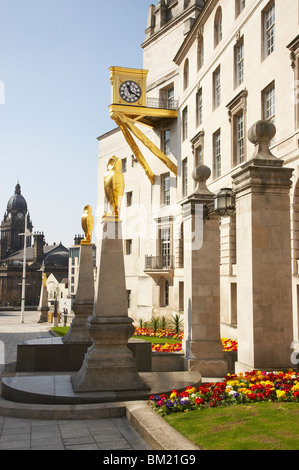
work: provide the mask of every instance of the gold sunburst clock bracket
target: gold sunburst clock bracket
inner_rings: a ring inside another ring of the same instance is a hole
[[[138,139],[155,155],[168,167],[171,172],[177,175],[177,166],[137,127],[133,124],[137,123],[154,128],[154,121],[151,119],[177,118],[177,111],[168,109],[150,108],[146,107],[146,81],[148,70],[117,67],[110,67],[111,97],[111,104],[109,107],[110,115],[122,132],[133,153],[143,168],[151,183],[154,184],[155,176],[144,157],[133,137],[134,136]]]
[[[133,135],[138,139],[156,156],[160,159],[175,176],[177,176],[177,167],[155,144],[139,129],[135,126],[133,121],[123,114],[119,112],[111,113],[111,117],[116,123],[121,130],[125,138],[136,158],[139,162],[143,168],[151,183],[154,184],[155,179],[155,175],[152,171],[135,141],[132,135]]]

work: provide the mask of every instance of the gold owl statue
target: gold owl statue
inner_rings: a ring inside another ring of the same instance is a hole
[[[112,216],[116,219],[119,219],[122,198],[124,193],[125,184],[124,181],[124,177],[122,171],[122,164],[121,160],[114,156],[109,159],[107,167],[107,172],[104,177],[104,189],[106,197],[110,207],[110,211],[104,214],[103,218],[108,216]]]
[[[83,214],[81,218],[81,225],[85,235],[85,237],[81,242],[81,244],[91,244],[92,234],[92,233],[94,226],[94,219],[92,213],[92,209],[90,205],[85,205]]]

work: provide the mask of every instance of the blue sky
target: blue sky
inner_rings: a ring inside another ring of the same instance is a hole
[[[149,5],[154,2],[147,0],[0,0],[0,86],[4,87],[4,103],[0,100],[0,154],[1,162],[0,185],[0,221],[2,221],[8,200],[14,192],[15,185],[19,181],[22,193],[26,200],[35,231],[43,231],[48,244],[61,242],[66,246],[72,245],[74,236],[82,232],[80,220],[84,205],[89,204],[96,210],[98,137],[116,126],[109,116],[110,93],[109,66],[118,66],[142,68],[142,50],[141,45],[144,40]]]

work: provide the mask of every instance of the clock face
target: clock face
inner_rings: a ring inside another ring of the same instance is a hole
[[[130,103],[134,103],[140,99],[141,95],[141,89],[139,85],[135,82],[130,80],[126,80],[128,81],[123,82],[120,87],[119,89],[119,93],[122,99],[127,102]]]
[[[17,216],[19,219],[23,219],[23,213],[19,212],[17,215]]]

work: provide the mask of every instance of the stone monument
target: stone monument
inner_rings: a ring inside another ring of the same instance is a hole
[[[119,218],[121,201],[124,191],[124,178],[121,172],[121,160],[113,156],[109,161],[104,181],[105,193],[111,210],[103,216],[102,225],[101,255],[100,260],[96,302],[94,308],[94,314],[88,317],[87,327],[94,344],[87,350],[81,369],[72,378],[72,384],[74,392],[100,392],[145,390],[149,388],[139,375],[137,369],[136,361],[128,346],[128,341],[134,332],[133,320],[128,317],[128,307],[125,278],[122,231],[121,222]]]
[[[48,303],[48,296],[47,287],[46,280],[47,282],[47,277],[45,273],[43,273],[42,278],[42,284],[41,289],[40,300],[38,308],[38,310],[40,313],[38,316],[38,323],[43,323],[48,321],[48,314],[49,310]]]
[[[94,221],[92,213],[92,209],[90,205],[86,205],[81,219],[81,224],[85,234],[85,238],[80,243],[79,267],[78,278],[78,287],[75,300],[72,308],[74,312],[75,316],[72,322],[68,333],[63,338],[63,343],[86,343],[90,345],[93,343],[86,325],[88,317],[93,314],[94,296],[94,273],[93,266],[92,243],[91,243]]]

